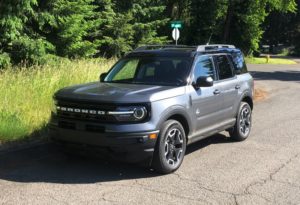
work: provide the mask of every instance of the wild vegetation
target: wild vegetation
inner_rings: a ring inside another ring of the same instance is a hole
[[[259,49],[259,44],[264,36],[270,43],[275,41],[268,33],[274,34],[273,29],[264,24],[266,20],[280,31],[288,24],[290,30],[288,38],[295,43],[299,37],[299,12],[296,14],[298,0],[259,0],[147,0],[130,0],[126,1],[108,0],[0,0],[0,64],[2,68],[21,63],[29,65],[46,63],[56,57],[78,58],[119,56],[141,44],[154,44],[169,43],[171,30],[170,25],[170,20],[180,20],[184,21],[180,44],[204,44],[208,42],[215,43],[228,43],[238,45],[247,55]],[[283,15],[289,16],[289,18],[280,18],[281,25],[277,24],[278,17]],[[282,35],[277,35],[276,40],[282,39]],[[262,36],[265,30],[267,35]]]
[[[66,86],[87,82],[96,81],[99,79],[99,74],[105,71],[116,61],[114,60],[99,59],[101,60],[76,60],[72,61],[66,60],[50,64],[46,64],[42,66],[33,66],[28,68],[22,67],[8,69],[0,73],[0,97],[1,101],[0,106],[0,142],[9,141],[26,137],[36,131],[43,129],[47,124],[51,111],[53,94],[59,89]]]

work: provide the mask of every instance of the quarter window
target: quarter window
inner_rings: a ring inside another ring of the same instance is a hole
[[[219,74],[219,80],[223,80],[225,79],[232,78],[233,76],[233,72],[230,64],[228,59],[226,55],[221,55],[223,56],[217,56],[217,62]]]

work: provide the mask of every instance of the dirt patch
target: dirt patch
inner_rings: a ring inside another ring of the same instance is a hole
[[[261,88],[255,88],[254,95],[254,101],[257,102],[262,101],[268,98],[269,95],[267,91]]]

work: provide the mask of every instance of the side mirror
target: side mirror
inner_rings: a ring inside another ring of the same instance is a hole
[[[99,80],[100,78],[100,82],[104,82],[104,80],[107,75],[107,73],[103,73],[101,74]]]
[[[199,89],[201,87],[209,87],[213,86],[213,78],[209,76],[203,76],[199,77],[196,81],[196,83],[194,83],[194,87],[197,89]]]

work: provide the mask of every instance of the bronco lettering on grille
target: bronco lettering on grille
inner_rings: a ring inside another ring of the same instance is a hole
[[[57,106],[57,111],[69,112],[80,113],[86,114],[99,115],[105,115],[106,113],[105,111],[95,110],[83,109],[73,108],[65,107]]]

